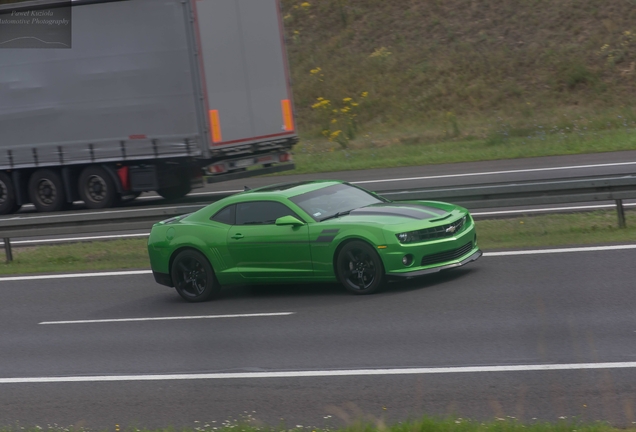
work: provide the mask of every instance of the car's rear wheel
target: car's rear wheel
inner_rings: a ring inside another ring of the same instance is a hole
[[[338,254],[336,261],[336,266],[337,276],[339,280],[349,292],[356,294],[371,294],[377,292],[382,288],[384,281],[384,270],[382,262],[376,251],[368,244],[362,241],[353,241],[344,245]]]
[[[220,286],[215,276],[212,266],[204,255],[197,251],[191,250],[183,250],[174,259],[171,269],[171,275],[173,283],[177,291],[182,298],[190,302],[201,302],[209,300],[218,295],[220,291]]]

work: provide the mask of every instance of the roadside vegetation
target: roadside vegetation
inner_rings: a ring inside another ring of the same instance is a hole
[[[626,211],[627,228],[619,230],[616,212],[607,210],[591,212],[534,216],[523,216],[512,218],[476,221],[479,245],[485,251],[509,249],[571,246],[576,245],[591,245],[636,242],[636,211]],[[9,263],[1,262],[0,267],[0,275],[12,275],[42,273],[96,271],[133,269],[149,269],[149,261],[146,247],[147,239],[127,239],[119,240],[39,246],[19,247],[13,246],[14,260]]]
[[[416,2],[394,2],[359,0],[282,0],[297,119],[302,139],[296,150],[298,172],[310,172],[579,153],[634,149],[636,129],[636,8],[631,0],[535,0],[527,2],[456,0]]]
[[[556,422],[543,422],[535,421],[524,423],[517,421],[514,417],[496,418],[492,421],[482,422],[460,418],[437,419],[429,417],[423,419],[398,423],[393,425],[386,425],[382,419],[376,419],[372,422],[361,421],[346,427],[338,428],[334,427],[322,428],[298,425],[294,427],[270,427],[260,425],[258,421],[251,419],[240,422],[231,421],[215,422],[195,422],[199,425],[192,428],[169,428],[157,429],[133,428],[121,429],[122,432],[267,432],[628,432],[636,429],[616,428],[607,423],[582,423],[563,417]],[[10,427],[0,428],[0,432],[88,432],[93,430],[82,427],[63,427],[55,425],[44,427],[36,426],[31,428],[19,427]],[[114,425],[116,432],[120,431],[119,425]],[[324,417],[329,420],[331,416]]]

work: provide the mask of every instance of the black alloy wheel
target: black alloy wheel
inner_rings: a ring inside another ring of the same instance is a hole
[[[29,198],[38,211],[43,212],[51,212],[64,210],[68,206],[61,176],[57,171],[46,169],[42,169],[37,171],[30,177],[28,186]]]
[[[88,166],[81,173],[78,183],[78,189],[80,197],[88,208],[97,209],[110,208],[116,203],[118,195],[114,182],[109,173],[103,167],[97,166]]]
[[[182,298],[190,302],[201,302],[209,300],[218,295],[220,291],[220,286],[216,278],[212,267],[206,257],[198,251],[190,250],[183,250],[175,258],[171,267],[171,275],[173,283],[177,291]]]
[[[378,292],[382,288],[384,281],[384,268],[381,259],[375,250],[368,243],[361,241],[353,241],[344,245],[339,253],[336,262],[337,275],[339,280],[349,292],[356,294],[370,294]]]
[[[15,213],[20,207],[17,203],[15,192],[14,184],[10,176],[6,173],[0,171],[0,214],[8,214]]]

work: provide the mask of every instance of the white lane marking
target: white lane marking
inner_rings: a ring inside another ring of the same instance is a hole
[[[615,363],[588,363],[493,366],[447,367],[390,369],[361,369],[339,370],[321,370],[274,372],[219,373],[181,374],[116,375],[76,376],[52,377],[30,377],[0,378],[0,384],[47,383],[95,382],[148,381],[189,380],[240,379],[286,378],[329,377],[374,376],[401,375],[448,374],[462,373],[515,372],[540,371],[571,370],[608,369],[627,369],[636,368],[636,362],[617,362]]]
[[[582,247],[576,248],[566,248],[554,249],[538,250],[518,251],[484,252],[484,256],[515,256],[526,255],[549,254],[583,252],[591,252],[615,250],[623,250],[636,249],[636,245],[617,245],[615,246]]]
[[[582,210],[605,209],[616,209],[616,204],[608,204],[606,205],[597,205],[575,206],[565,207],[543,208],[532,209],[512,210],[493,211],[483,212],[471,212],[471,215],[476,216],[503,215],[512,214],[517,214],[541,212],[556,212],[563,211]],[[632,207],[636,206],[636,203],[624,203],[623,207]]]
[[[40,322],[39,325],[75,324],[100,323],[129,322],[158,321],[179,320],[211,319],[232,318],[268,317],[281,316],[287,316],[295,314],[295,312],[281,312],[279,313],[267,313],[245,314],[219,315],[197,316],[162,317],[140,318],[112,319],[87,320],[65,321],[58,321]]]
[[[636,245],[616,245],[612,246],[583,247],[573,248],[550,249],[538,250],[505,251],[499,252],[485,252],[483,256],[490,256],[492,257],[501,256],[531,255],[565,253],[606,251],[621,250],[636,249]],[[139,270],[137,271],[122,271],[110,272],[90,273],[68,274],[38,275],[28,276],[0,277],[0,282],[16,281],[35,280],[59,279],[74,278],[97,277],[140,275],[152,274],[152,270]]]
[[[623,166],[636,165],[636,162],[623,162],[621,163],[593,164],[587,165],[570,166],[552,167],[497,171],[468,173],[452,174],[403,178],[399,178],[350,182],[356,184],[366,184],[390,182],[397,182],[419,180],[423,180],[447,178],[452,178],[476,176],[481,176],[505,174],[539,172],[565,170],[569,170],[618,166]]]
[[[152,274],[152,270],[138,270],[134,271],[126,271],[104,272],[89,273],[67,274],[38,275],[26,276],[0,277],[0,282],[16,281],[35,280],[64,279],[73,278],[96,277],[123,276]]]
[[[245,191],[241,189],[241,190],[214,191],[206,192],[191,193],[187,195],[188,197],[197,196],[202,196],[232,194],[233,194]],[[152,195],[154,196],[148,196],[138,197],[137,200],[159,199],[163,199],[162,197],[157,195]]]
[[[45,243],[43,244],[53,243],[68,242],[81,241],[104,240],[122,239],[127,238],[144,237],[148,237],[150,233],[140,233],[138,234],[120,234],[104,236],[96,236],[76,237],[70,238],[48,239],[28,240],[12,241],[10,245],[16,246],[21,245],[34,244],[38,244]]]
[[[84,215],[88,216],[94,214],[104,215],[141,212],[151,210],[156,210],[160,209],[163,210],[174,209],[189,208],[199,206],[204,207],[204,204],[196,203],[191,204],[186,204],[177,206],[161,207],[153,208],[145,207],[136,209],[114,210],[110,210],[97,212],[83,213],[68,213],[48,215],[28,216],[17,216],[9,218],[3,218],[2,221],[8,220],[27,219],[40,219],[64,217],[71,217],[80,215]],[[164,215],[168,218],[175,216],[176,215]]]

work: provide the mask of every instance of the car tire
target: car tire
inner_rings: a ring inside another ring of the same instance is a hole
[[[175,258],[171,267],[171,275],[173,283],[177,291],[182,298],[189,302],[201,302],[209,300],[217,296],[220,292],[220,286],[217,280],[213,269],[207,258],[200,252],[193,250],[183,250]]]
[[[381,259],[375,250],[368,243],[361,241],[352,241],[345,244],[339,252],[336,261],[336,272],[338,279],[349,292],[360,295],[371,294],[378,292],[384,286],[384,268]]]
[[[118,196],[116,189],[115,183],[108,172],[103,168],[99,166],[88,166],[81,173],[78,183],[78,189],[80,197],[87,207],[91,209],[98,209],[111,208],[116,204]]]
[[[16,198],[14,184],[10,176],[4,172],[0,172],[0,215],[9,214],[15,213],[21,206],[17,204],[17,200]]]
[[[55,171],[48,169],[42,169],[37,171],[30,177],[28,186],[29,198],[37,210],[41,212],[47,212],[60,211],[69,207],[70,203],[67,203],[65,193],[61,176]]]

